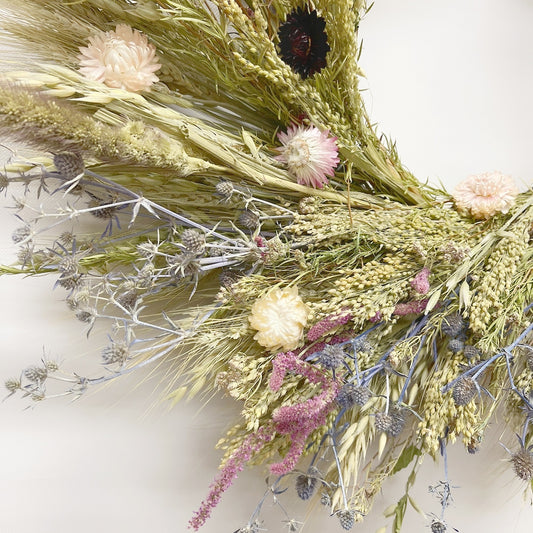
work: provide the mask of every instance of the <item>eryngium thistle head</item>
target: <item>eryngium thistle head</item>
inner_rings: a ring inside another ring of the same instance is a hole
[[[533,455],[529,449],[522,448],[521,450],[512,455],[511,460],[513,464],[513,468],[516,476],[525,481],[531,481],[533,478]]]
[[[464,349],[465,345],[463,340],[459,338],[453,338],[449,340],[448,346],[449,350],[454,354],[459,352]]]
[[[526,360],[528,367],[532,372],[533,370],[533,349],[532,347],[528,347],[527,349],[527,353]]]
[[[21,389],[21,383],[19,379],[15,378],[10,378],[6,380],[5,379],[4,385],[6,389],[11,393],[9,394],[14,394],[17,390]]]
[[[318,16],[316,10],[310,11],[307,5],[304,9],[300,7],[288,15],[286,20],[280,27],[278,33],[281,59],[304,79],[315,74],[327,66],[326,55],[330,48],[327,42],[327,36],[324,30],[326,24],[324,19]]]
[[[392,423],[390,429],[388,433],[391,436],[395,437],[399,435],[403,430],[405,426],[405,410],[395,409],[391,411],[392,419]]]
[[[318,484],[318,480],[321,476],[320,471],[316,467],[312,466],[308,469],[307,474],[302,474],[297,476],[295,485],[296,491],[299,497],[303,500],[308,500],[314,493]]]
[[[342,347],[338,345],[326,345],[323,350],[319,353],[318,358],[318,362],[328,369],[333,369],[337,368],[342,365],[346,355]]]
[[[468,360],[481,356],[482,354],[481,350],[474,346],[469,345],[465,345],[463,349],[463,354]]]
[[[466,325],[464,320],[462,316],[458,313],[452,313],[444,318],[441,324],[441,331],[449,337],[453,338],[457,337],[465,331]]]
[[[139,297],[138,293],[135,289],[131,289],[116,296],[116,302],[123,307],[129,312],[130,312],[134,309]]]
[[[473,399],[477,392],[477,386],[475,381],[471,376],[466,376],[459,379],[456,383],[453,388],[452,396],[454,401],[457,406],[462,406],[467,404]]]
[[[80,310],[75,313],[76,318],[80,321],[84,323],[91,323],[95,320],[96,316],[94,311],[90,310]]]
[[[331,497],[328,493],[324,492],[321,495],[320,501],[321,505],[329,507],[330,505],[331,507]]]
[[[71,180],[84,173],[84,162],[80,153],[70,152],[62,152],[54,155],[53,160],[55,166],[58,172],[67,180]]]
[[[240,225],[250,230],[254,230],[258,227],[259,223],[259,216],[251,210],[246,209],[239,215],[239,221]]]
[[[393,409],[390,413],[382,412],[375,413],[375,426],[378,431],[382,431],[392,437],[396,437],[403,431],[405,424],[405,416],[403,411],[399,409]]]
[[[338,516],[341,527],[345,530],[350,530],[354,526],[355,520],[355,512],[352,510],[343,510],[338,512]]]
[[[203,252],[205,247],[205,234],[198,231],[194,229],[188,228],[182,232],[181,236],[181,240],[184,247],[186,251],[192,253],[199,254]]]
[[[102,360],[105,365],[118,363],[122,364],[126,361],[129,355],[129,349],[127,345],[123,343],[117,343],[113,342],[111,345],[107,347],[102,350]]]
[[[433,520],[430,527],[431,527],[431,532],[434,533],[445,533],[447,529],[446,524],[443,522],[437,519],[433,519]]]
[[[336,399],[341,407],[348,409],[355,405],[364,406],[372,396],[372,392],[365,386],[358,386],[352,383],[348,383],[341,388]]]
[[[393,417],[389,413],[383,412],[375,413],[375,426],[377,430],[388,433],[393,423]]]
[[[223,270],[219,276],[220,285],[228,289],[239,280],[241,276],[238,272],[230,270]]]
[[[216,186],[216,194],[223,198],[226,201],[230,199],[234,191],[234,187],[231,181],[225,180],[221,180]]]
[[[31,232],[29,226],[22,226],[14,230],[12,234],[12,239],[15,244],[17,244],[23,241],[30,236]]]
[[[24,375],[29,381],[36,382],[41,382],[45,380],[48,376],[48,372],[46,368],[34,366],[30,366],[24,370]]]

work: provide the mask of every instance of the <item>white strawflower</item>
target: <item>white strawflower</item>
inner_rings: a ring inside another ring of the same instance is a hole
[[[152,84],[158,81],[158,77],[154,74],[161,66],[158,62],[155,46],[149,43],[147,37],[138,31],[125,24],[118,24],[115,31],[102,32],[95,36],[89,38],[89,46],[80,48],[80,72],[89,79],[103,83],[111,88],[119,88],[134,92],[138,92],[149,89]]]
[[[321,188],[328,183],[327,176],[333,176],[335,169],[339,163],[338,150],[336,143],[337,138],[329,136],[329,130],[320,131],[317,127],[292,124],[286,131],[278,133],[278,138],[283,146],[275,149],[281,153],[275,159],[286,164],[289,172],[296,180],[300,184],[316,188]]]
[[[479,175],[474,175],[467,178],[458,185],[454,190],[453,197],[458,210],[463,212],[467,212],[477,219],[487,219],[499,212],[503,213],[507,213],[514,203],[518,190],[512,178],[499,172],[492,172]]]
[[[303,335],[303,330],[306,325],[309,312],[308,308],[298,294],[298,290],[295,286],[281,290],[277,288],[273,289],[253,304],[249,321],[252,327],[258,331],[253,338],[261,345],[274,351],[282,349],[286,351],[296,349]]]

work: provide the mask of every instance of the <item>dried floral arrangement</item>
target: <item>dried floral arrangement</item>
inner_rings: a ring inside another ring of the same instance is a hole
[[[0,133],[40,150],[43,157],[30,161],[13,158],[0,176],[2,190],[22,183],[28,195],[17,207],[21,225],[12,238],[20,247],[18,265],[0,267],[1,274],[53,274],[74,316],[91,328],[96,321],[109,323],[112,337],[101,353],[105,372],[96,377],[65,374],[54,360],[44,360],[4,383],[9,393],[38,401],[57,395],[82,395],[88,388],[165,360],[164,397],[175,403],[186,396],[226,393],[242,406],[241,416],[217,445],[225,451],[221,469],[188,526],[200,530],[225,491],[247,464],[263,464],[269,471],[269,489],[239,533],[262,531],[261,506],[270,498],[279,503],[286,488],[291,486],[302,500],[319,501],[345,531],[364,519],[386,478],[411,468],[405,495],[390,508],[393,532],[400,530],[407,505],[417,506],[409,494],[422,455],[446,458],[446,446],[458,439],[474,454],[495,411],[501,412],[518,439],[507,448],[510,467],[530,490],[533,476],[532,416],[533,196],[530,190],[520,194],[512,179],[497,172],[468,177],[451,194],[422,184],[402,166],[394,147],[369,121],[358,87],[360,81],[358,27],[368,8],[364,1],[228,0],[14,0],[0,10],[2,42],[18,51],[0,81]],[[441,509],[427,523],[433,533],[451,530],[444,517],[452,491],[447,478],[438,487]],[[291,532],[300,528],[292,518],[285,523]],[[66,388],[51,392],[54,379]]]

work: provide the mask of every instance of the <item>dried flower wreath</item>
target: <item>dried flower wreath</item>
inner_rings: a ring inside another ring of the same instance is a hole
[[[267,465],[270,473],[269,493],[276,503],[291,483],[301,500],[319,500],[345,531],[366,517],[385,478],[411,467],[407,492],[392,509],[393,531],[400,530],[421,455],[446,456],[446,445],[459,439],[475,454],[489,420],[499,408],[518,437],[518,445],[508,451],[513,472],[530,487],[533,479],[532,420],[533,194],[519,192],[511,178],[496,172],[469,177],[450,194],[419,183],[401,164],[394,149],[370,123],[360,93],[358,26],[367,9],[364,0],[271,1],[237,0],[15,0],[0,11],[2,39],[18,50],[19,70],[4,73],[0,83],[0,133],[42,150],[45,158],[34,162],[12,160],[0,178],[1,189],[22,182],[29,197],[18,208],[23,225],[12,236],[20,248],[18,265],[0,267],[0,274],[55,274],[73,314],[90,329],[96,321],[113,321],[112,340],[102,351],[103,376],[66,375],[55,361],[47,360],[4,382],[8,392],[37,401],[56,395],[49,385],[55,376],[67,387],[59,394],[82,395],[89,387],[118,378],[148,364],[168,363],[164,395],[175,403],[184,397],[220,390],[242,405],[242,416],[218,444],[225,452],[221,469],[188,526],[198,531],[238,474],[249,464]],[[448,478],[440,489],[441,511],[428,525],[433,533],[448,531],[444,516],[451,494]],[[266,496],[238,532],[262,532],[260,512]],[[29,192],[48,197],[47,210],[33,208]],[[102,222],[96,229],[86,224],[91,216]],[[298,522],[289,520],[289,531],[298,531]]]

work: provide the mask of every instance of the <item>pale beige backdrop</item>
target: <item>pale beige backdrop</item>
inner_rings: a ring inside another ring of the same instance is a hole
[[[221,456],[212,447],[239,408],[221,398],[204,408],[200,403],[184,404],[169,412],[162,406],[154,407],[153,380],[139,384],[141,376],[131,376],[72,403],[63,397],[28,408],[23,400],[12,398],[0,404],[0,533],[142,533],[185,533],[188,518],[206,493]],[[397,139],[402,160],[420,179],[441,180],[448,188],[468,174],[500,169],[526,184],[533,179],[532,89],[533,0],[378,0],[362,25],[364,48],[362,62],[371,90],[366,93],[369,111],[385,133]],[[52,291],[53,279],[0,278],[0,379],[16,376],[27,365],[38,363],[44,349],[47,356],[64,360],[69,367],[98,371],[99,349],[106,344],[105,334],[97,331],[87,341],[83,327],[72,318],[63,301],[65,294],[60,288]],[[470,456],[459,446],[450,451],[450,475],[454,486],[455,502],[448,512],[448,523],[463,533],[486,532],[530,533],[533,510],[522,498],[522,485],[512,476],[505,451],[496,443],[504,428],[495,426],[491,431],[493,445],[486,444],[476,456]],[[264,470],[245,472],[228,493],[203,531],[207,533],[231,533],[245,523],[264,490]],[[372,515],[353,531],[370,533],[387,524],[380,511],[400,496],[405,480],[399,479],[386,484]],[[439,511],[438,501],[427,494],[427,486],[443,478],[441,466],[425,462],[414,497],[428,514]],[[19,225],[10,209],[0,209],[0,261],[9,262],[15,253],[10,234]],[[341,531],[335,519],[330,519],[318,508],[303,531],[310,533]],[[427,532],[428,521],[409,510],[404,532]],[[278,522],[279,514],[267,504],[265,514],[272,532],[286,531]],[[1,207],[10,205],[12,190],[0,196]],[[505,434],[502,441],[513,444],[513,435]],[[0,8],[10,3],[0,0]]]

